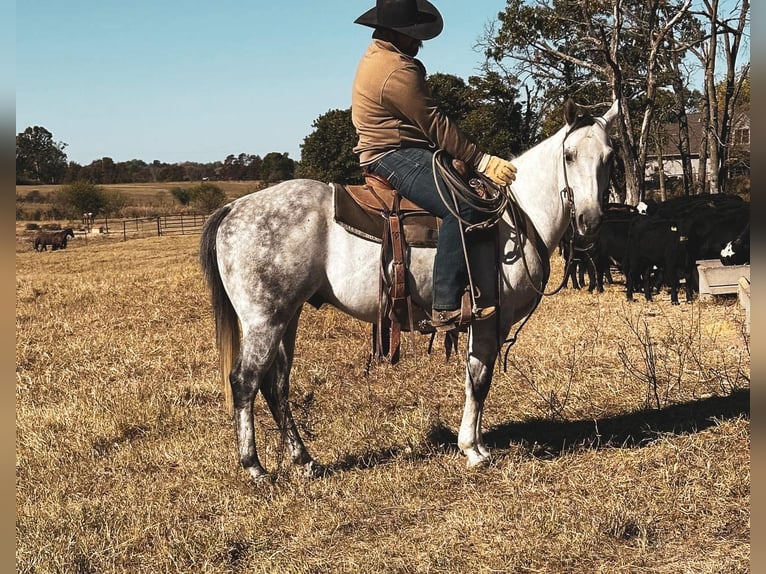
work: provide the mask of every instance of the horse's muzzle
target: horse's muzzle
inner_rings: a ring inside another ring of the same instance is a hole
[[[596,236],[600,227],[601,221],[601,213],[595,216],[589,216],[581,212],[576,219],[579,234],[585,238],[592,238]]]

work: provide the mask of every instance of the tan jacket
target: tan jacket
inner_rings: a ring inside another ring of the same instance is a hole
[[[359,64],[353,86],[352,99],[352,120],[359,138],[354,150],[360,157],[360,165],[367,165],[388,151],[405,147],[430,147],[434,149],[442,148],[454,157],[476,166],[484,154],[434,103],[425,80],[426,70],[420,61],[401,52],[392,43],[374,38]]]

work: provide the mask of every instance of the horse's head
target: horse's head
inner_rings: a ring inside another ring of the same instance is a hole
[[[578,232],[586,238],[597,233],[602,214],[601,207],[604,196],[609,184],[613,150],[608,131],[610,125],[618,115],[618,101],[614,102],[610,109],[601,117],[594,117],[569,99],[565,106],[566,131],[562,146],[564,181],[564,190],[570,189],[575,211],[574,216]]]
[[[75,236],[73,230],[73,228],[66,228],[64,231],[63,237],[70,237],[74,238]]]

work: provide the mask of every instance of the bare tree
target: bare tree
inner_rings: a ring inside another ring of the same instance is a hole
[[[598,97],[616,99],[620,102],[619,137],[624,165],[627,203],[634,204],[643,198],[646,154],[654,113],[654,99],[657,88],[657,67],[672,29],[687,16],[693,0],[647,0],[621,0],[562,2],[539,0],[532,5],[520,0],[508,0],[505,12],[500,14],[501,25],[497,33],[484,39],[487,57],[496,62],[508,59],[514,62],[513,68],[519,78],[546,85],[549,100],[565,94],[582,93],[598,103]],[[634,129],[634,115],[641,115],[640,129]]]
[[[709,29],[705,41],[698,46],[690,46],[691,51],[697,56],[704,69],[704,88],[705,96],[703,126],[706,135],[700,151],[700,167],[697,185],[699,191],[703,191],[708,177],[711,194],[724,190],[727,173],[726,172],[733,111],[742,82],[749,74],[749,64],[737,79],[737,63],[745,32],[749,24],[749,0],[744,0],[734,9],[739,11],[733,19],[719,14],[720,5],[718,0],[703,0],[704,10],[696,14],[705,20]],[[719,54],[719,38],[723,40],[724,58],[727,68],[724,82],[723,101],[719,101],[719,96],[716,80],[716,65]],[[711,166],[709,177],[707,173],[708,158]]]

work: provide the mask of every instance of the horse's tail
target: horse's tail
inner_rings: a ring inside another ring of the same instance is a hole
[[[218,265],[216,246],[217,231],[221,223],[229,213],[231,209],[228,205],[219,209],[208,217],[203,227],[200,243],[199,257],[203,273],[210,289],[216,329],[216,344],[219,355],[219,365],[226,406],[230,414],[233,414],[233,401],[231,389],[229,382],[229,374],[239,352],[240,340],[240,333],[237,315],[225,290],[222,282]]]

